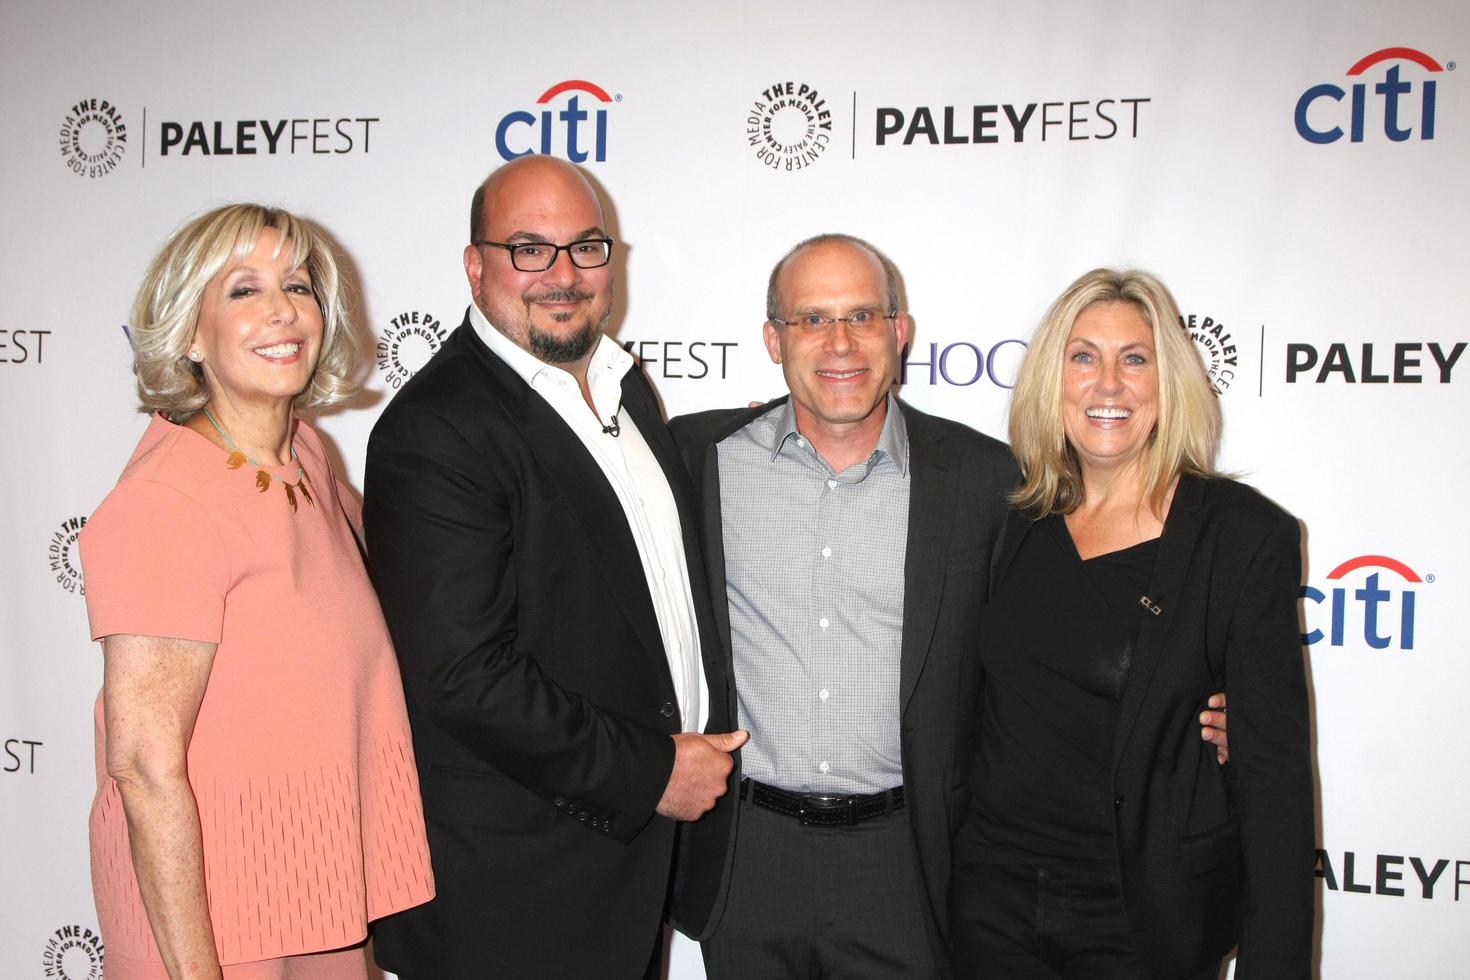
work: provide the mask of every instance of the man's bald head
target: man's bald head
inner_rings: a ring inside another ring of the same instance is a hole
[[[487,200],[494,206],[507,184],[514,186],[521,181],[561,180],[579,182],[587,194],[595,201],[601,223],[602,205],[592,185],[578,168],[566,161],[546,155],[528,154],[505,163],[489,174],[476,189],[472,197],[470,221],[470,241],[484,239],[488,222],[485,209]]]
[[[855,236],[843,233],[823,233],[804,240],[793,247],[773,267],[768,283],[766,319],[773,320],[782,318],[785,313],[780,288],[780,279],[785,268],[793,258],[810,249],[826,246],[845,246],[869,254],[882,269],[886,296],[886,313],[900,310],[900,297],[897,271],[891,261],[871,243]]]

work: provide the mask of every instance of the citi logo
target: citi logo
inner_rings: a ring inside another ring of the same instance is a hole
[[[1432,75],[1457,67],[1453,61],[1443,65],[1425,53],[1409,47],[1388,47],[1365,56],[1347,70],[1349,78],[1357,79],[1346,89],[1334,83],[1317,84],[1305,91],[1296,104],[1294,125],[1302,138],[1316,144],[1333,144],[1346,134],[1353,143],[1364,142],[1370,107],[1368,70],[1383,63],[1389,64],[1377,81],[1372,83],[1372,113],[1375,122],[1381,120],[1384,134],[1390,141],[1403,142],[1417,134],[1420,140],[1434,140],[1437,93],[1437,82]]]
[[[585,80],[572,79],[560,82],[547,89],[536,101],[537,106],[547,106],[538,112],[519,110],[508,113],[499,122],[495,133],[496,149],[505,161],[533,153],[548,155],[559,152],[572,163],[584,163],[590,158],[597,163],[607,160],[608,109],[597,107],[597,103],[607,104],[623,100],[621,95],[614,97],[601,87]],[[552,104],[568,93],[572,93],[559,112]],[[581,104],[585,95],[593,100],[591,112]],[[591,134],[584,125],[590,123]]]
[[[1414,650],[1417,585],[1435,582],[1434,575],[1422,577],[1403,562],[1381,555],[1362,555],[1343,562],[1326,575],[1331,585],[1327,593],[1311,585],[1301,587],[1301,597],[1308,601],[1307,616],[1310,625],[1314,608],[1326,605],[1330,618],[1328,633],[1317,627],[1302,635],[1303,644],[1311,646],[1326,640],[1333,648],[1347,645],[1348,620],[1352,619],[1354,628],[1361,628],[1363,642],[1371,649],[1382,650],[1394,645],[1401,650]],[[1362,583],[1354,589],[1350,579]],[[1366,570],[1366,576],[1354,575]]]

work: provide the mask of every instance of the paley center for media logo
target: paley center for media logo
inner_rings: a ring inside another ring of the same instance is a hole
[[[1436,582],[1433,574],[1421,575],[1402,561],[1388,556],[1368,554],[1347,559],[1326,575],[1326,590],[1310,585],[1301,587],[1308,629],[1302,636],[1303,643],[1309,646],[1323,643],[1338,648],[1363,645],[1374,650],[1394,649],[1407,651],[1414,650],[1419,587]],[[1328,618],[1326,631],[1318,624],[1324,612]]]
[[[607,158],[609,119],[607,105],[623,100],[622,94],[611,95],[602,87],[587,80],[569,79],[553,84],[536,99],[537,111],[516,110],[503,115],[496,128],[495,147],[502,159],[509,160],[529,154],[560,155],[574,163],[605,162]],[[583,105],[584,98],[588,99],[590,110]]]
[[[167,118],[157,123],[156,157],[287,155],[339,155],[370,152],[374,124],[381,123],[380,117],[358,116],[303,116],[268,119],[189,119]],[[88,98],[73,105],[65,115],[59,134],[60,151],[69,169],[82,176],[97,178],[113,171],[121,163],[128,144],[128,128],[118,107],[104,99]],[[148,106],[142,107],[142,129],[145,134],[139,156],[140,163],[146,167],[148,150]]]
[[[1224,323],[1208,315],[1190,313],[1180,315],[1180,325],[1191,338],[1200,354],[1207,371],[1212,389],[1217,396],[1222,395],[1235,382],[1239,368],[1239,349]]]
[[[1297,133],[1313,144],[1332,144],[1347,136],[1351,143],[1363,143],[1369,134],[1368,121],[1381,122],[1384,137],[1393,142],[1435,139],[1438,86],[1435,74],[1456,69],[1455,62],[1442,63],[1422,51],[1407,47],[1386,47],[1362,57],[1347,70],[1348,89],[1334,82],[1322,82],[1303,91],[1296,104],[1294,118]],[[1386,65],[1381,74],[1368,75],[1371,69]]]
[[[376,363],[387,384],[394,389],[400,388],[439,350],[448,333],[440,320],[431,314],[419,311],[411,311],[397,314],[380,333],[376,343]]]
[[[48,938],[41,955],[41,976],[47,980],[100,980],[103,974],[104,948],[100,932],[93,928],[79,925],[67,925],[59,928]]]
[[[78,176],[97,178],[111,173],[122,161],[128,142],[128,130],[119,108],[107,100],[93,97],[81,100],[70,107],[65,113],[58,135],[60,153],[67,167]]]
[[[821,93],[806,81],[781,80],[764,88],[748,110],[745,122],[745,133],[748,144],[761,164],[773,170],[796,171],[810,166],[820,159],[832,143],[833,129],[832,113]]]
[[[85,595],[85,591],[77,546],[78,539],[87,519],[84,515],[64,519],[49,540],[47,557],[49,570],[54,574],[55,581],[69,593]]]

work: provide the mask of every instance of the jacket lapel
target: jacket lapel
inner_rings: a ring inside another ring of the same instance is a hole
[[[899,406],[903,412],[910,446],[909,463],[910,493],[904,573],[904,597],[900,673],[900,711],[905,710],[927,660],[943,594],[954,507],[956,472],[951,455],[924,415]]]
[[[990,567],[986,601],[992,596],[998,584],[1002,581],[1018,551],[1033,527],[1035,522],[1015,508],[1010,508],[1007,513]]]
[[[784,396],[754,409],[738,413],[723,425],[709,442],[699,446],[699,456],[692,459],[696,471],[692,474],[701,508],[701,525],[706,574],[711,596],[713,620],[724,663],[729,724],[733,728],[738,722],[737,692],[735,683],[724,549],[718,450],[718,444],[765,412],[775,408],[786,400]]]
[[[587,539],[614,606],[621,611],[641,641],[668,677],[667,659],[638,549],[621,504],[597,462],[555,409],[483,343],[467,321],[456,333],[479,359],[496,382],[493,388],[509,416],[521,425],[529,451],[566,500]],[[633,418],[643,434],[662,424],[655,406],[651,422],[639,408]],[[645,435],[651,447],[658,441]],[[668,469],[662,455],[659,462]]]
[[[1156,668],[1165,649],[1165,641],[1177,610],[1174,605],[1180,596],[1200,530],[1198,514],[1203,498],[1204,485],[1201,480],[1187,475],[1181,476],[1160,540],[1158,556],[1150,580],[1147,595],[1153,606],[1145,611],[1134,647],[1121,702],[1113,750],[1114,772],[1121,759],[1144,702]]]
[[[732,663],[732,647],[721,514],[718,456],[714,443],[701,447],[700,467],[692,476],[699,487],[697,495],[701,505],[700,518],[706,577],[710,591],[714,631],[720,648],[725,677],[725,688],[728,693],[726,708],[730,725],[734,726],[738,717]]]

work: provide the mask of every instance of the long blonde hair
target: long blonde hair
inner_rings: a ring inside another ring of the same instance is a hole
[[[1064,356],[1073,325],[1085,309],[1097,303],[1127,302],[1135,306],[1152,331],[1159,382],[1159,415],[1144,457],[1144,493],[1151,509],[1161,518],[1166,496],[1179,475],[1215,476],[1214,463],[1222,427],[1220,409],[1198,352],[1181,325],[1177,307],[1167,288],[1155,277],[1143,271],[1099,268],[1080,276],[1054,302],[1034,332],[1013,389],[1009,417],[1009,439],[1024,480],[1010,498],[1016,507],[1036,519],[1054,512],[1071,513],[1082,503],[1084,494],[1079,459],[1065,436],[1061,413]]]

